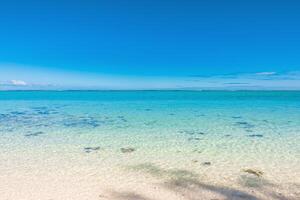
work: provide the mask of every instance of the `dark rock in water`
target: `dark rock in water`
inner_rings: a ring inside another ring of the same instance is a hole
[[[104,121],[100,121],[96,119],[95,119],[92,117],[81,117],[77,119],[76,118],[74,119],[69,119],[63,122],[63,125],[67,127],[86,126],[87,126],[95,128],[99,126],[104,123]]]
[[[239,116],[232,116],[233,119],[241,119],[243,117]]]
[[[26,112],[14,111],[13,112],[9,112],[13,115],[22,115],[26,114]]]
[[[51,113],[48,111],[38,111],[37,113],[41,115],[49,115]]]
[[[188,138],[188,141],[195,140],[200,141],[198,140],[202,140],[203,139],[196,137],[192,137],[194,138]]]
[[[194,151],[193,149],[193,152],[198,153],[202,153],[202,151],[200,150],[195,149]]]
[[[256,127],[255,126],[247,122],[239,121],[241,122],[236,122],[235,124],[243,128],[248,129]]]
[[[2,120],[8,120],[10,117],[10,115],[8,114],[0,114],[0,120],[4,119]]]
[[[95,147],[85,147],[84,150],[86,153],[89,153],[93,151],[97,151],[101,149],[100,148],[99,146]]]
[[[243,169],[243,173],[244,172],[255,175],[255,176],[260,177],[264,174],[262,171],[255,169]]]
[[[26,137],[35,137],[46,133],[39,131],[41,132],[37,132],[24,135]]]
[[[126,119],[121,119],[122,122],[128,122],[128,120]]]
[[[131,153],[135,151],[135,148],[127,147],[129,148],[122,148],[120,149],[122,153]]]
[[[249,123],[247,122],[236,122],[236,124],[241,125],[247,125]]]
[[[145,109],[145,111],[151,111],[153,109]]]
[[[252,135],[248,135],[248,137],[263,137],[263,135],[261,134],[250,134]]]
[[[230,134],[226,134],[225,137],[230,137],[231,135]]]
[[[206,133],[199,131],[195,130],[197,131],[193,130],[182,130],[178,132],[181,133],[182,133],[190,135],[198,134],[199,135],[203,135]]]
[[[128,122],[125,118],[124,116],[120,116],[116,117],[121,121],[124,122]]]
[[[173,113],[168,114],[171,116],[172,116],[176,115]]]
[[[185,131],[181,132],[189,135],[193,135],[196,134],[192,131]]]
[[[211,164],[211,162],[203,162],[202,165],[206,166],[210,166]]]
[[[39,107],[33,107],[30,109],[37,110],[45,110],[49,108],[45,106],[41,106]]]

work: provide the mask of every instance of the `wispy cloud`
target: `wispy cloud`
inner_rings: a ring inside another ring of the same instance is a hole
[[[106,75],[87,73],[67,72],[55,71],[40,69],[28,66],[17,68],[14,70],[6,65],[2,68],[0,62],[0,90],[25,90],[68,89],[201,89],[222,89],[226,90],[243,89],[283,89],[289,90],[294,89],[300,90],[300,71],[289,71],[285,72],[272,70],[268,71],[257,71],[246,73],[237,73],[208,75],[206,74],[193,74],[169,77],[163,76],[138,76],[120,76]]]
[[[198,76],[187,76],[186,81],[190,83],[186,85],[192,85],[195,87],[205,88],[238,89],[273,89],[292,90],[290,89],[299,90],[300,88],[300,71],[277,72],[273,71],[267,71],[263,72],[242,73],[219,75],[210,76],[206,77],[197,75]]]
[[[11,85],[18,86],[27,86],[28,85],[25,81],[21,80],[12,80],[10,81]]]
[[[254,74],[258,75],[267,76],[278,74],[275,72],[259,72]]]

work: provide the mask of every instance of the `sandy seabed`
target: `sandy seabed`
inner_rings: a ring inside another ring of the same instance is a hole
[[[299,185],[300,186],[299,174],[290,174],[294,169],[276,175],[276,170],[264,172],[262,178],[242,171],[236,167],[222,169],[213,163],[206,165],[200,162],[193,161],[184,167],[176,168],[165,164],[163,160],[152,163],[143,162],[141,163],[130,162],[136,152],[122,154],[112,159],[105,159],[94,162],[94,159],[101,157],[101,152],[96,152],[77,156],[76,160],[68,158],[63,158],[58,152],[57,156],[50,156],[43,161],[43,158],[20,156],[23,154],[15,155],[15,160],[11,159],[7,160],[6,164],[1,163],[0,180],[0,192],[1,200],[109,200],[200,200],[204,199],[215,200],[229,200],[242,199],[265,200],[298,200],[300,197]],[[129,163],[124,163],[127,159]]]

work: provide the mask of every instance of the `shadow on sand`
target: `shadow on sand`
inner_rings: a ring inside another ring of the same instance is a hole
[[[141,172],[148,174],[160,180],[159,186],[168,190],[181,197],[179,199],[190,200],[261,200],[265,199],[282,200],[296,200],[296,198],[288,198],[279,193],[274,191],[277,186],[274,184],[269,182],[265,179],[251,176],[243,175],[239,178],[238,182],[242,188],[246,188],[245,191],[231,187],[220,186],[216,185],[208,184],[200,181],[199,175],[190,171],[185,170],[173,169],[163,169],[154,165],[150,163],[140,164],[142,165],[130,166],[129,169],[134,171]],[[155,200],[134,192],[127,191],[125,192],[113,192],[112,195],[114,199],[123,200]],[[207,194],[210,194],[211,198],[206,198]]]

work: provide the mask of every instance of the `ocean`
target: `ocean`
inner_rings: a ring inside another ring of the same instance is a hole
[[[300,199],[300,91],[295,91],[0,91],[0,199],[10,200],[61,199],[138,199],[142,200],[177,199]]]

